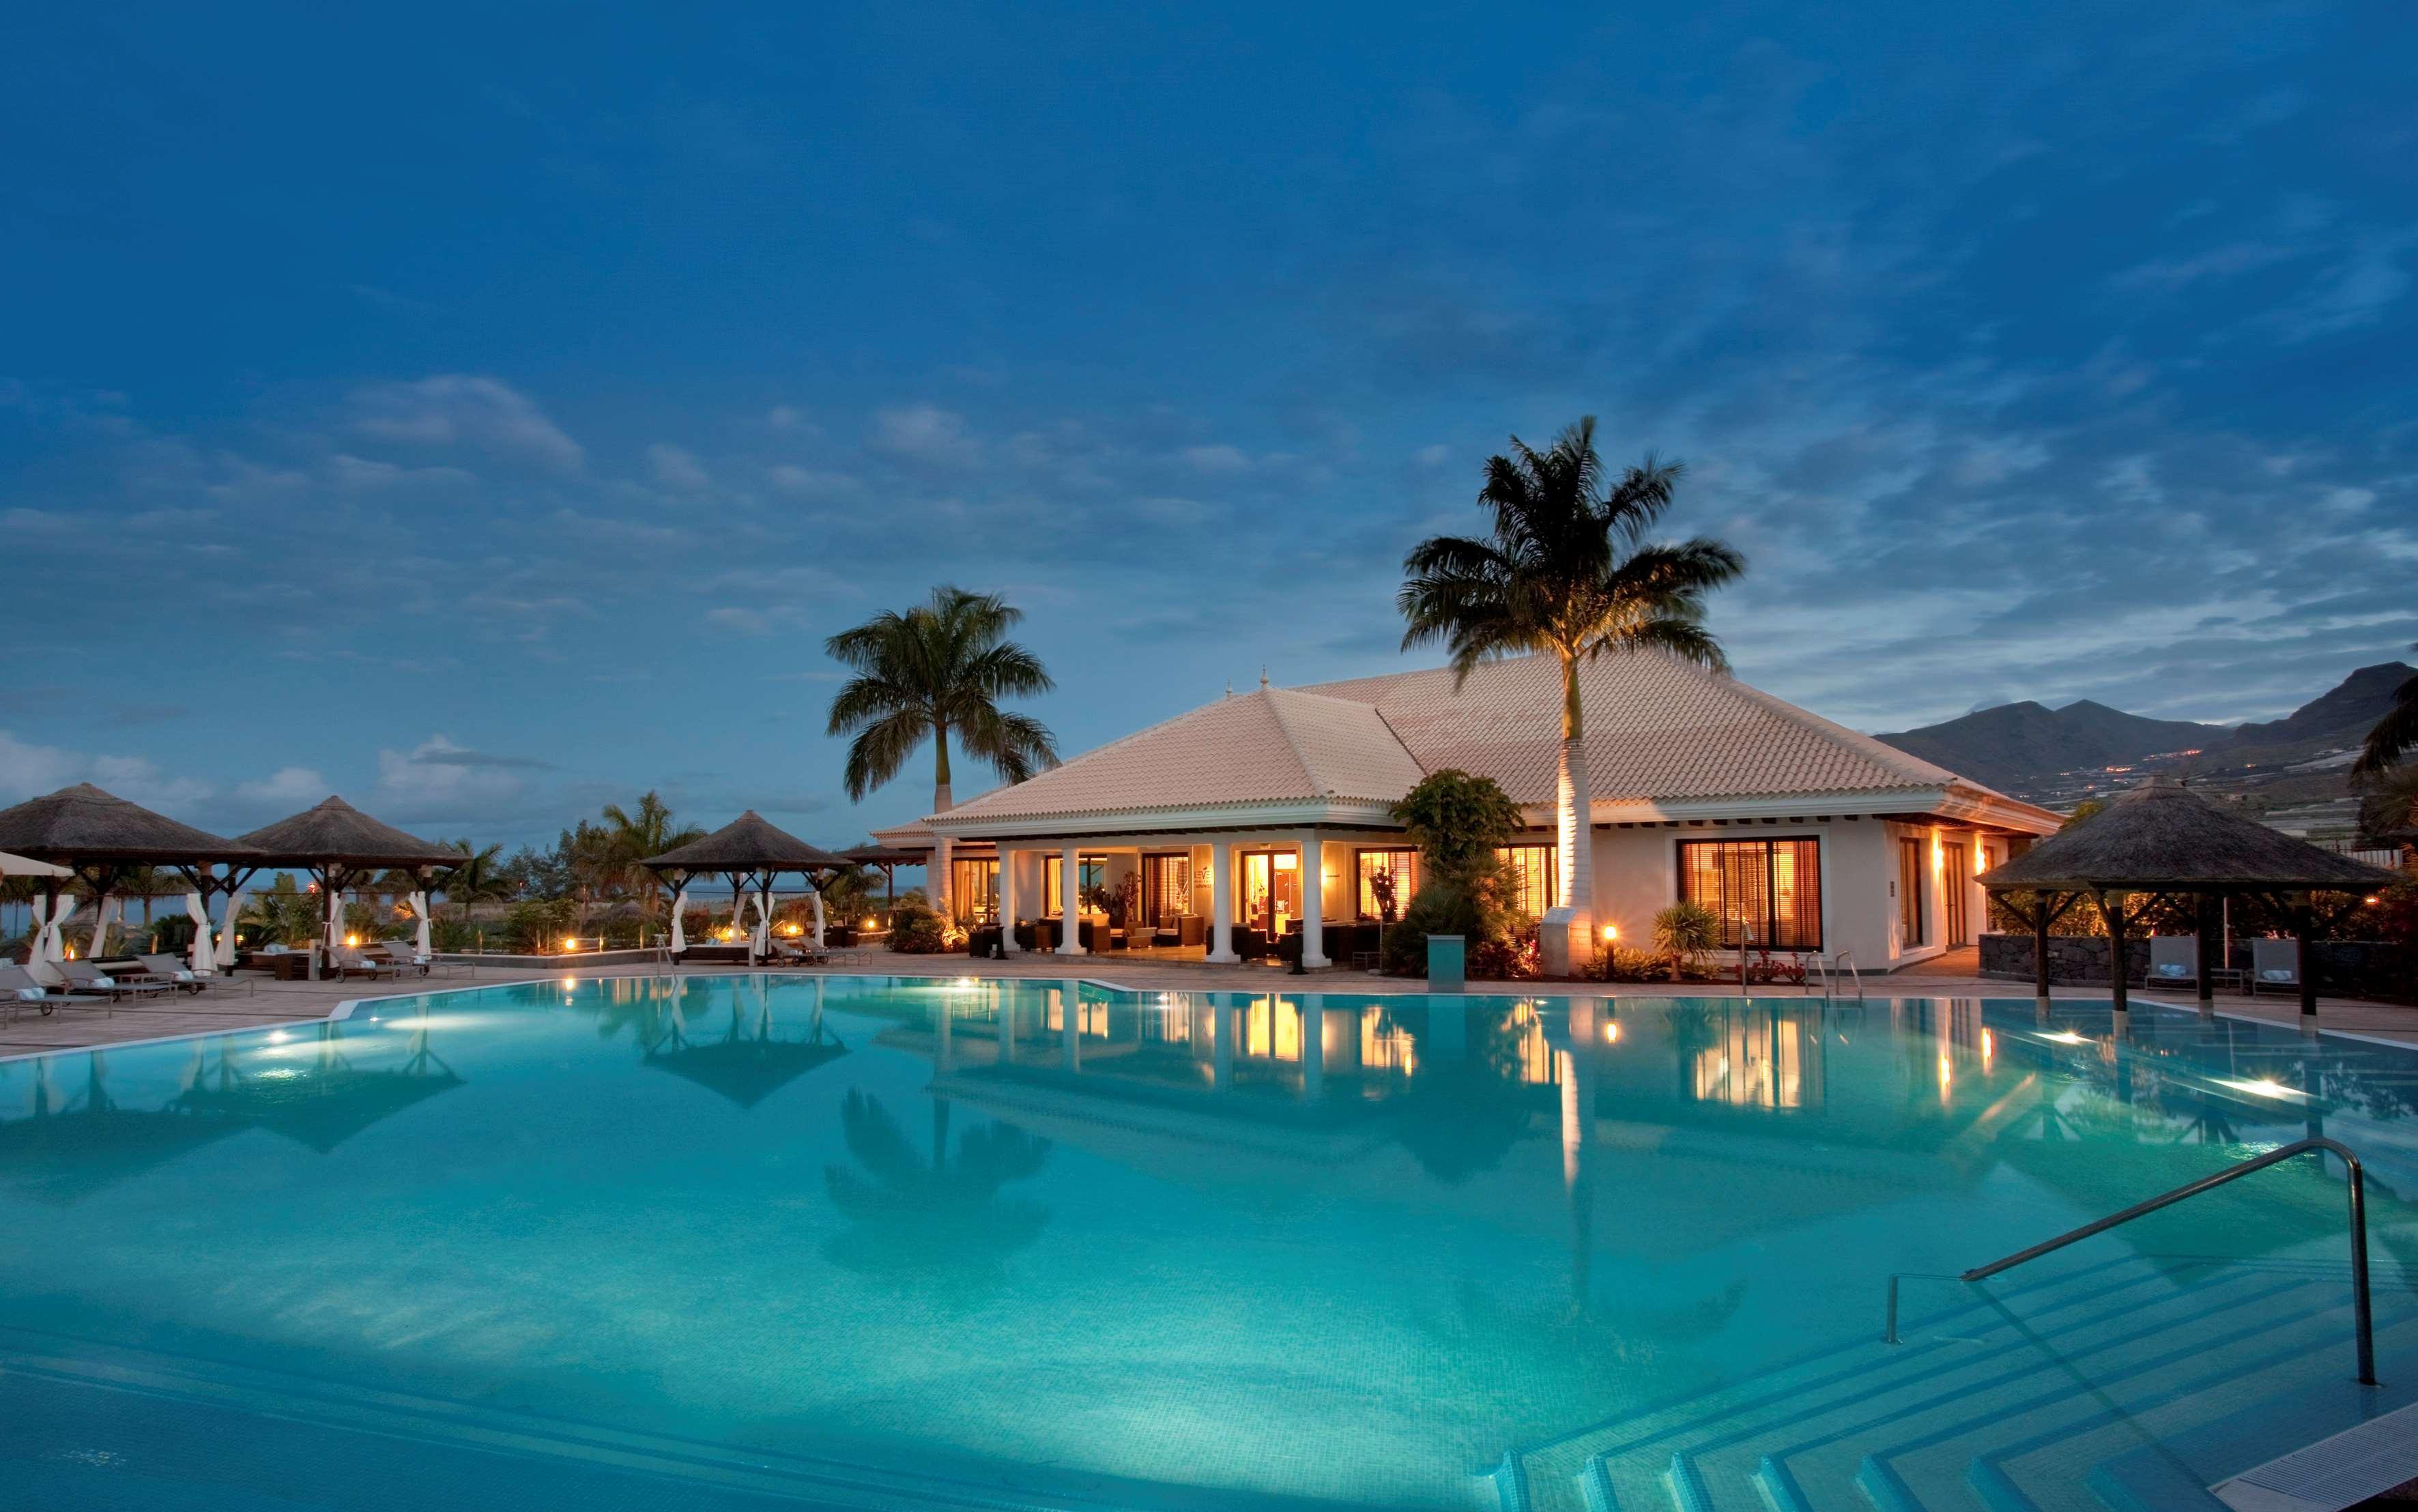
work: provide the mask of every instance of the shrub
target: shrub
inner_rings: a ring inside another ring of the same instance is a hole
[[[892,951],[904,954],[940,954],[950,949],[947,924],[920,899],[902,895],[893,915],[889,945]]]
[[[1682,901],[1666,907],[1654,916],[1655,943],[1670,961],[1672,979],[1677,981],[1682,965],[1691,970],[1697,967],[1705,955],[1721,944],[1722,921],[1712,909],[1699,903]]]
[[[1427,974],[1427,938],[1428,934],[1462,935],[1469,944],[1468,970],[1472,976],[1492,975],[1480,970],[1481,962],[1492,960],[1489,950],[1517,951],[1511,940],[1513,922],[1493,896],[1491,876],[1464,885],[1432,878],[1413,898],[1400,923],[1386,929],[1380,964],[1389,975],[1423,977]],[[1536,939],[1532,930],[1525,939],[1532,947]],[[1494,963],[1507,966],[1507,958]]]

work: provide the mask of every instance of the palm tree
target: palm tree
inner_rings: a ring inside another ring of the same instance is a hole
[[[2395,690],[2395,706],[2384,715],[2367,735],[2363,751],[2351,771],[2355,778],[2379,775],[2418,746],[2418,676],[2413,676]]]
[[[464,922],[467,922],[472,907],[479,901],[505,895],[507,889],[500,860],[500,843],[479,848],[465,836],[444,843],[451,848],[461,853],[465,859],[447,876],[440,888],[446,899],[460,906]]]
[[[634,815],[618,804],[608,803],[601,811],[613,848],[621,860],[622,869],[650,917],[660,898],[662,879],[637,864],[643,860],[689,844],[704,836],[705,831],[697,826],[674,827],[672,811],[651,788],[639,799]]]
[[[999,709],[999,698],[1047,693],[1055,685],[1033,654],[1004,637],[1023,615],[998,597],[937,587],[928,603],[901,613],[887,612],[828,639],[828,654],[857,672],[833,698],[827,733],[855,732],[846,758],[845,784],[853,802],[892,779],[928,736],[935,750],[934,813],[952,807],[949,741],[954,731],[966,752],[986,762],[1013,784],[1058,762],[1053,735],[1034,718]]]
[[[1743,573],[1743,556],[1725,542],[1702,537],[1676,543],[1649,542],[1645,534],[1670,507],[1682,466],[1647,458],[1609,481],[1595,450],[1592,416],[1570,427],[1542,454],[1512,437],[1509,454],[1491,457],[1477,502],[1493,515],[1490,537],[1436,536],[1422,542],[1406,556],[1398,604],[1405,619],[1404,649],[1436,640],[1449,648],[1457,686],[1481,663],[1519,654],[1549,653],[1558,658],[1562,675],[1561,755],[1556,794],[1561,893],[1579,929],[1593,930],[1593,865],[1584,808],[1588,790],[1579,664],[1609,651],[1657,648],[1717,671],[1727,671],[1727,658],[1703,623],[1706,595]]]

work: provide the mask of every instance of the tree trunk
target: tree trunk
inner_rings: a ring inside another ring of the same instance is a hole
[[[1556,813],[1562,902],[1572,909],[1575,928],[1591,941],[1595,931],[1593,902],[1594,867],[1591,827],[1591,797],[1584,741],[1584,718],[1576,658],[1566,654],[1562,660],[1564,693],[1561,754],[1557,776]]]

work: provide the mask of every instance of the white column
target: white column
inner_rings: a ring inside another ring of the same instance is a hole
[[[1079,846],[1070,841],[1064,849],[1062,861],[1061,894],[1062,938],[1057,954],[1066,956],[1079,956],[1084,954],[1079,936],[1081,910]]]
[[[954,921],[955,915],[949,892],[951,882],[952,837],[944,833],[937,835],[934,850],[927,867],[926,893],[929,903],[944,921]]]
[[[999,848],[999,907],[1002,939],[1001,948],[1003,955],[1018,954],[1019,947],[1015,938],[1018,904],[1016,882],[1016,869],[1017,853],[1002,844]]]
[[[1300,843],[1302,913],[1302,964],[1306,970],[1324,968],[1331,965],[1323,949],[1323,841],[1314,833],[1305,834]]]
[[[1218,840],[1211,842],[1211,914],[1210,948],[1206,958],[1213,963],[1233,963],[1239,959],[1233,949],[1232,931],[1232,856],[1230,841]]]

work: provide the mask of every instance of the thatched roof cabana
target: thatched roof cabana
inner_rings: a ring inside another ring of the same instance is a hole
[[[377,871],[399,868],[414,876],[421,927],[420,949],[427,951],[425,896],[435,874],[457,867],[466,858],[454,848],[426,841],[375,819],[333,795],[314,807],[243,835],[239,840],[258,851],[261,865],[294,866],[308,870],[319,884],[327,906],[325,945],[331,950],[342,939],[342,895]],[[315,951],[311,967],[315,977],[320,964]]]
[[[105,865],[120,867],[226,861],[255,862],[258,854],[253,847],[185,825],[87,784],[78,784],[0,811],[0,850],[76,869]]]
[[[681,915],[689,882],[697,876],[720,876],[731,881],[734,896],[734,927],[739,926],[745,893],[751,886],[758,894],[760,916],[750,948],[757,955],[765,951],[773,882],[784,874],[804,876],[819,893],[821,883],[834,874],[849,870],[853,864],[848,857],[819,848],[778,828],[751,808],[727,826],[689,844],[641,861],[640,864],[663,878],[673,888],[674,949],[685,943]]]
[[[240,841],[263,853],[266,864],[334,865],[353,870],[382,869],[451,869],[462,861],[461,854],[451,848],[420,839],[359,811],[335,795],[314,807],[243,835]]]
[[[2196,901],[2201,922],[2198,989],[2208,999],[2212,976],[2211,909],[2219,898],[2263,894],[2284,900],[2301,924],[2301,987],[2304,1013],[2315,1013],[2312,893],[2365,893],[2390,878],[2384,871],[2275,831],[2235,810],[2170,782],[2156,779],[2116,799],[2104,810],[2049,837],[1978,878],[1985,891],[2034,927],[2039,994],[2047,997],[2047,932],[2053,922],[2084,895],[2092,898],[2105,914],[2114,944],[2113,992],[2118,1009],[2127,1006],[2125,932],[2152,901],[2186,896]],[[2028,903],[2012,899],[2009,893],[2033,893]]]
[[[162,816],[88,784],[78,784],[0,811],[0,850],[66,868],[91,889],[96,898],[93,946],[98,951],[108,926],[111,894],[128,871],[147,865],[179,870],[207,900],[212,892],[237,884],[231,879],[259,863],[259,853],[246,843],[216,835]],[[61,947],[64,917],[58,908],[64,877],[43,878],[42,935],[37,957],[55,961]],[[212,868],[226,864],[229,879],[219,878]]]

